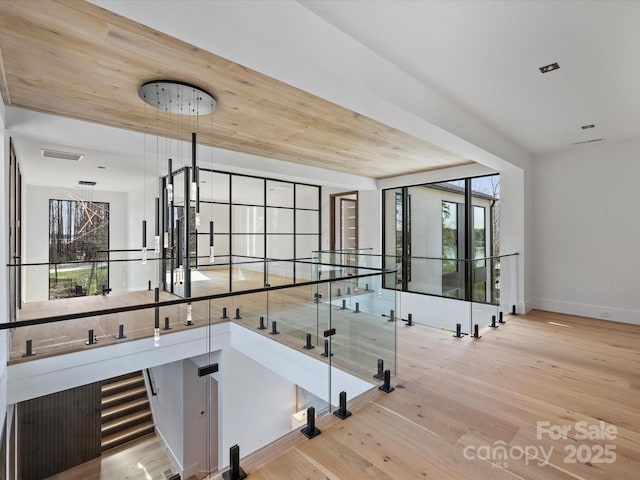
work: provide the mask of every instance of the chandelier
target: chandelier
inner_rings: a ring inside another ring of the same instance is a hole
[[[183,193],[183,221],[174,218],[175,186],[175,175],[173,161],[168,151],[166,160],[167,170],[166,177],[160,181],[159,194],[155,199],[155,225],[154,248],[156,255],[162,254],[163,261],[171,260],[172,265],[171,270],[172,284],[184,284],[184,297],[191,297],[190,251],[191,207],[195,205],[195,216],[194,221],[196,233],[200,227],[200,198],[199,171],[197,153],[197,140],[198,118],[213,113],[217,107],[217,101],[210,93],[199,87],[183,82],[171,80],[154,80],[143,83],[139,88],[138,95],[147,104],[156,110],[156,143],[159,142],[161,130],[159,123],[160,114],[164,117],[166,128],[165,138],[173,137],[182,140],[182,128],[194,128],[191,132],[191,163],[178,170],[183,173],[185,182]],[[147,263],[147,223],[145,210],[142,225],[142,262]],[[214,225],[212,220],[209,224],[209,263],[215,262],[214,245]],[[187,304],[187,323],[191,320],[191,305]],[[145,137],[145,189],[146,187],[146,135]],[[179,131],[170,133],[170,127],[179,126]],[[155,154],[159,156],[158,147]],[[161,271],[165,271],[164,265]]]

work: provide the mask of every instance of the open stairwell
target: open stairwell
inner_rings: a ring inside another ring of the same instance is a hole
[[[154,432],[154,425],[142,371],[129,374],[104,381],[102,385],[101,415],[102,451],[124,444]]]

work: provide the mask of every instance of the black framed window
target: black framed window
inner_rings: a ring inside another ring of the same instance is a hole
[[[109,204],[104,202],[96,202],[80,200],[66,200],[50,199],[49,204],[49,260],[50,264],[49,277],[49,299],[56,299],[95,294],[100,285],[109,285],[109,269],[108,262],[97,262],[97,260],[106,259],[105,255],[98,252],[109,250]]]
[[[267,258],[278,260],[311,259],[313,251],[320,249],[321,241],[321,186],[201,168],[199,172],[200,186],[200,228],[193,235],[197,237],[198,255],[206,257],[209,250],[209,222],[214,221],[215,264],[240,264]],[[293,262],[280,262],[277,267],[282,277],[295,278],[296,273]],[[199,267],[210,267],[208,259],[197,263]],[[231,291],[240,288],[240,284],[234,286],[233,281],[230,285]],[[254,263],[254,269],[263,268],[259,263]]]
[[[384,285],[385,288],[395,288],[404,291],[479,301],[490,301],[493,293],[487,291],[487,287],[493,283],[495,272],[487,258],[499,254],[499,174],[490,176],[458,179],[448,181],[392,188],[383,190],[383,250],[386,268],[396,268],[401,274],[397,285]]]

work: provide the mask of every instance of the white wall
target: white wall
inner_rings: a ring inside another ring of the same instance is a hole
[[[23,234],[25,263],[49,262],[49,199],[73,199],[65,189],[30,185],[26,185],[24,199],[24,223]],[[110,203],[110,249],[122,249],[127,248],[127,220],[129,213],[125,193],[95,191],[90,194],[93,201]],[[49,268],[45,266],[28,267],[23,268],[24,276],[24,283],[23,294],[25,302],[43,301],[48,299]],[[117,289],[125,280],[122,276],[123,269],[115,266],[110,273],[112,286]],[[75,190],[74,195],[80,195],[80,190]]]
[[[289,432],[291,428],[291,417],[295,410],[296,391],[295,384],[272,371],[233,348],[223,350],[220,372],[212,376],[219,379],[222,411],[221,433],[222,441],[219,445],[219,467],[223,468],[229,465],[229,447],[239,444],[241,457],[249,454]]]
[[[517,306],[518,312],[524,312],[531,309],[532,283],[531,270],[532,266],[531,237],[525,236],[531,228],[532,220],[530,214],[531,196],[528,190],[529,183],[526,178],[532,176],[518,167],[513,167],[500,172],[500,247],[502,255],[515,253],[519,254],[516,260],[510,259],[510,263],[517,262],[517,266],[510,270],[508,276],[501,272],[501,288],[504,293],[507,287],[515,289],[509,300]]]
[[[184,360],[180,360],[149,369],[157,392],[156,396],[149,396],[150,403],[156,428],[156,432],[164,446],[173,464],[182,472],[184,465],[184,420],[183,416],[185,396],[183,381],[183,366]]]
[[[381,200],[381,192],[378,190],[360,190],[358,193],[358,200],[359,204],[358,215],[359,243],[359,248],[364,249],[371,248],[371,253],[376,254],[381,254]]]
[[[149,396],[156,430],[172,462],[184,478],[203,473],[208,473],[208,460],[206,452],[208,438],[211,433],[217,451],[217,430],[209,432],[207,419],[210,407],[217,419],[218,411],[218,398],[212,398],[210,405],[206,390],[209,386],[206,377],[198,377],[198,366],[191,358],[169,363],[150,369],[151,375],[157,394]],[[209,467],[217,469],[217,463]]]
[[[535,308],[640,324],[639,275],[640,270],[638,204],[637,192],[640,175],[640,140],[611,143],[606,142],[575,146],[565,151],[535,159],[534,166],[533,195],[535,199],[533,217],[533,291]]]

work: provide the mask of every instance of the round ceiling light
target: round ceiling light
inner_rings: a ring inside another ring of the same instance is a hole
[[[217,101],[211,94],[200,88],[190,84],[182,82],[169,80],[153,80],[145,83],[141,85],[138,91],[139,97],[145,102],[155,108],[176,114],[185,115],[206,115],[215,111],[217,107]]]

